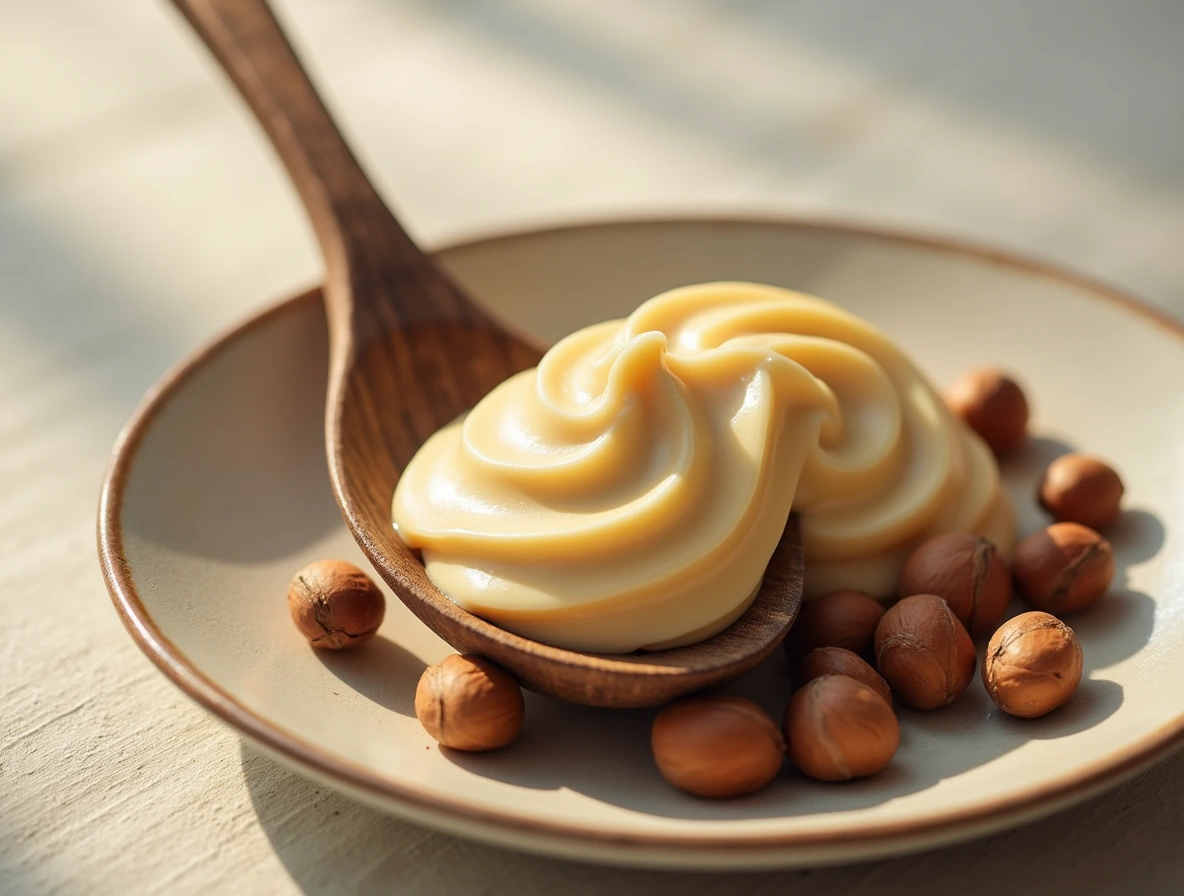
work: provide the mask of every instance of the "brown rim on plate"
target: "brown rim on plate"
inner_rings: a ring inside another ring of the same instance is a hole
[[[1047,781],[1022,793],[907,822],[880,822],[839,831],[784,834],[698,835],[627,835],[601,827],[532,821],[507,812],[479,808],[421,789],[400,785],[321,749],[258,715],[211,681],[161,632],[139,598],[123,548],[121,509],[123,494],[143,437],[168,399],[205,361],[263,324],[301,304],[319,302],[319,289],[313,289],[270,307],[214,337],[166,373],[146,395],[118,437],[100,495],[97,537],[103,576],[120,617],[139,647],[174,684],[217,717],[281,756],[361,792],[414,807],[429,816],[450,817],[484,828],[496,827],[551,840],[583,840],[606,847],[692,851],[707,849],[765,853],[906,841],[932,835],[944,842],[1004,827],[1011,818],[1033,818],[1085,798],[1140,771],[1184,743],[1184,713],[1132,745],[1073,774]],[[829,220],[754,215],[739,217],[662,217],[574,223],[511,232],[450,243],[450,252],[552,233],[611,228],[676,226],[681,227],[764,226],[838,232],[960,255],[1063,281],[1148,319],[1184,341],[1184,324],[1122,291],[1085,276],[1010,251],[981,247],[960,239]]]

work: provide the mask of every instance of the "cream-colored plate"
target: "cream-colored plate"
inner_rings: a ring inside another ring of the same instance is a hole
[[[676,285],[712,279],[748,279],[798,288],[838,302],[878,324],[940,382],[977,363],[999,363],[1019,372],[1033,399],[1035,441],[1005,472],[1027,530],[1040,523],[1030,492],[1039,468],[1068,445],[1112,458],[1127,479],[1129,511],[1112,534],[1120,569],[1113,595],[1074,624],[1085,646],[1086,678],[1072,704],[1045,719],[1023,722],[995,712],[978,681],[949,709],[931,714],[902,711],[903,746],[888,772],[873,780],[839,786],[810,783],[788,770],[758,796],[727,802],[705,802],[674,792],[661,781],[647,752],[651,711],[594,711],[528,695],[528,721],[519,741],[495,755],[464,755],[440,750],[416,724],[411,701],[420,670],[451,651],[392,598],[379,638],[353,653],[325,654],[309,650],[288,619],[284,590],[291,573],[312,559],[333,555],[363,562],[339,518],[328,487],[323,455],[322,410],[326,365],[324,323],[315,293],[284,303],[239,327],[167,376],[123,434],[103,497],[99,530],[103,565],[114,600],[136,640],[166,675],[215,714],[309,775],[391,811],[458,834],[534,851],[621,863],[693,867],[788,866],[850,860],[933,846],[1036,818],[1112,785],[1161,757],[1184,739],[1184,632],[1179,544],[1184,528],[1184,337],[1180,328],[1083,279],[987,252],[934,241],[821,224],[731,221],[610,224],[557,229],[474,242],[442,252],[445,265],[496,312],[547,341],[588,322],[625,314],[650,295]],[[789,694],[780,654],[735,687],[779,715]]]

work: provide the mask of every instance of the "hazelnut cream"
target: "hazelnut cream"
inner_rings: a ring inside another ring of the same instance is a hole
[[[507,629],[555,646],[610,653],[690,644],[720,631],[742,614],[754,597],[791,509],[800,515],[808,597],[844,586],[887,597],[909,552],[929,535],[962,530],[988,536],[1006,555],[1014,542],[1014,519],[987,446],[952,414],[912,362],[873,326],[830,303],[785,289],[727,281],[674,289],[647,301],[626,319],[589,326],[556,343],[539,364],[499,385],[466,416],[431,436],[405,469],[394,494],[393,519],[407,545],[422,550],[428,576],[456,604]]]

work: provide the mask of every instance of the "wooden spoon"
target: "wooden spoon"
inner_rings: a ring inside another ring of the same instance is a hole
[[[588,654],[555,648],[507,632],[459,608],[431,584],[417,558],[395,534],[389,512],[398,474],[428,436],[469,408],[506,377],[536,364],[541,352],[487,316],[413,242],[391,214],[346,145],[264,0],[173,0],[214,53],[256,115],[286,167],[313,224],[327,265],[324,292],[331,342],[326,434],[329,469],[335,495],[354,537],[380,574],[415,615],[458,651],[479,654],[504,666],[529,688],[573,702],[616,707],[659,705],[683,694],[735,678],[758,663],[778,645],[793,622],[801,601],[802,563],[797,523],[792,518],[772,559],[760,593],[744,616],[721,634],[689,647],[619,656]]]

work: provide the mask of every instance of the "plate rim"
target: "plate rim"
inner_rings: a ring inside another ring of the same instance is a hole
[[[122,526],[122,498],[144,436],[168,401],[207,361],[268,322],[305,304],[320,303],[320,286],[315,286],[278,301],[219,330],[166,371],[146,393],[117,437],[100,491],[96,536],[102,576],[118,615],[138,647],[175,686],[217,718],[297,766],[308,768],[319,777],[338,781],[355,793],[415,811],[420,818],[455,818],[469,828],[485,828],[498,843],[518,842],[533,836],[631,853],[639,860],[647,850],[697,852],[700,866],[704,850],[752,855],[754,859],[798,852],[844,849],[854,854],[865,843],[868,854],[886,855],[890,842],[899,841],[902,848],[924,848],[923,838],[944,843],[1004,828],[1010,821],[1039,818],[1116,785],[1184,745],[1184,712],[1107,758],[1014,795],[984,800],[965,808],[911,821],[880,821],[836,831],[780,833],[745,832],[736,835],[625,833],[600,827],[526,818],[512,812],[482,807],[398,783],[333,754],[257,714],[212,681],[158,627],[140,599],[124,549]],[[941,252],[1060,281],[1139,316],[1170,332],[1184,344],[1184,322],[1122,289],[1053,262],[968,239],[888,224],[791,214],[698,214],[614,217],[492,229],[452,239],[430,250],[430,254],[454,253],[553,234],[619,228],[754,226],[829,232]]]

